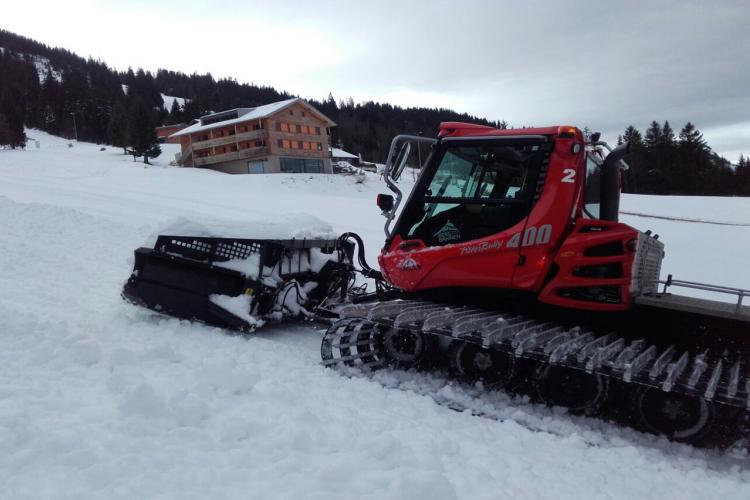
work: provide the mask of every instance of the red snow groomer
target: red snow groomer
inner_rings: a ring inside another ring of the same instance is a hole
[[[659,281],[664,246],[656,236],[618,222],[620,183],[627,143],[612,150],[594,134],[587,141],[579,129],[568,126],[507,130],[462,123],[442,123],[437,139],[398,135],[392,143],[383,177],[395,196],[379,194],[377,204],[386,217],[386,242],[379,256],[380,272],[366,265],[361,238],[349,232],[330,242],[242,240],[162,236],[154,249],[137,249],[135,269],[123,292],[128,300],[174,315],[249,330],[261,321],[299,314],[334,320],[324,336],[321,351],[326,366],[345,364],[367,368],[442,368],[468,382],[481,382],[486,388],[526,394],[535,400],[609,418],[675,439],[701,444],[727,443],[744,433],[750,400],[750,307],[741,304],[748,291],[669,279]],[[430,148],[415,185],[404,204],[397,180],[417,149]],[[666,293],[671,285],[736,295],[734,303],[717,302]],[[362,284],[370,280],[376,289],[368,293]]]

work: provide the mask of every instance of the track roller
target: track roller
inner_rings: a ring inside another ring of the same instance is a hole
[[[386,359],[394,366],[401,369],[420,368],[426,363],[430,361],[431,355],[434,352],[436,340],[432,337],[410,329],[380,326],[381,330],[380,336],[381,350]]]
[[[659,388],[649,388],[642,389],[635,394],[635,413],[638,419],[638,424],[646,430],[652,433],[664,435],[672,440],[693,443],[697,443],[711,426],[715,414],[713,404],[700,397],[672,392],[666,392]]]
[[[505,387],[514,376],[514,358],[510,353],[484,348],[475,344],[460,341],[451,344],[448,355],[453,373],[470,383],[480,381],[489,389],[500,389]]]
[[[607,398],[609,386],[608,378],[598,374],[589,374],[584,371],[562,366],[547,364],[539,367],[536,372],[534,380],[535,393],[548,405],[567,407],[572,413],[589,414],[595,413],[602,405]]]

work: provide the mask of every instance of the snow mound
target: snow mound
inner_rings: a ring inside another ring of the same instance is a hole
[[[336,239],[337,235],[330,224],[312,215],[301,213],[289,213],[272,216],[256,217],[252,216],[245,220],[236,220],[201,216],[181,217],[172,220],[159,227],[153,238],[160,234],[174,236],[187,236],[250,239]]]

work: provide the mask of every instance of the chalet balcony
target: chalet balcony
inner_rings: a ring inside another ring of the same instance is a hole
[[[202,149],[241,142],[249,140],[261,140],[266,138],[266,132],[263,128],[258,130],[255,130],[217,138],[201,141],[193,141],[192,146],[193,150]]]
[[[195,167],[209,165],[226,162],[252,158],[268,154],[268,147],[254,147],[231,152],[223,153],[205,157],[195,157],[193,161]]]

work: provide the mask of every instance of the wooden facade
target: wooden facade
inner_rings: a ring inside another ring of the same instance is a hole
[[[180,124],[170,125],[161,126],[156,128],[157,137],[160,142],[177,144],[180,143],[179,138],[175,137],[169,137],[190,125],[184,122]]]
[[[201,125],[187,129],[178,135],[182,150],[180,163],[184,166],[205,167],[229,173],[332,173],[329,149],[329,128],[335,124],[302,99],[293,99],[263,116],[256,116],[264,107],[218,113],[201,118]],[[222,121],[230,122],[221,126]],[[248,116],[248,120],[243,120],[243,116]]]

